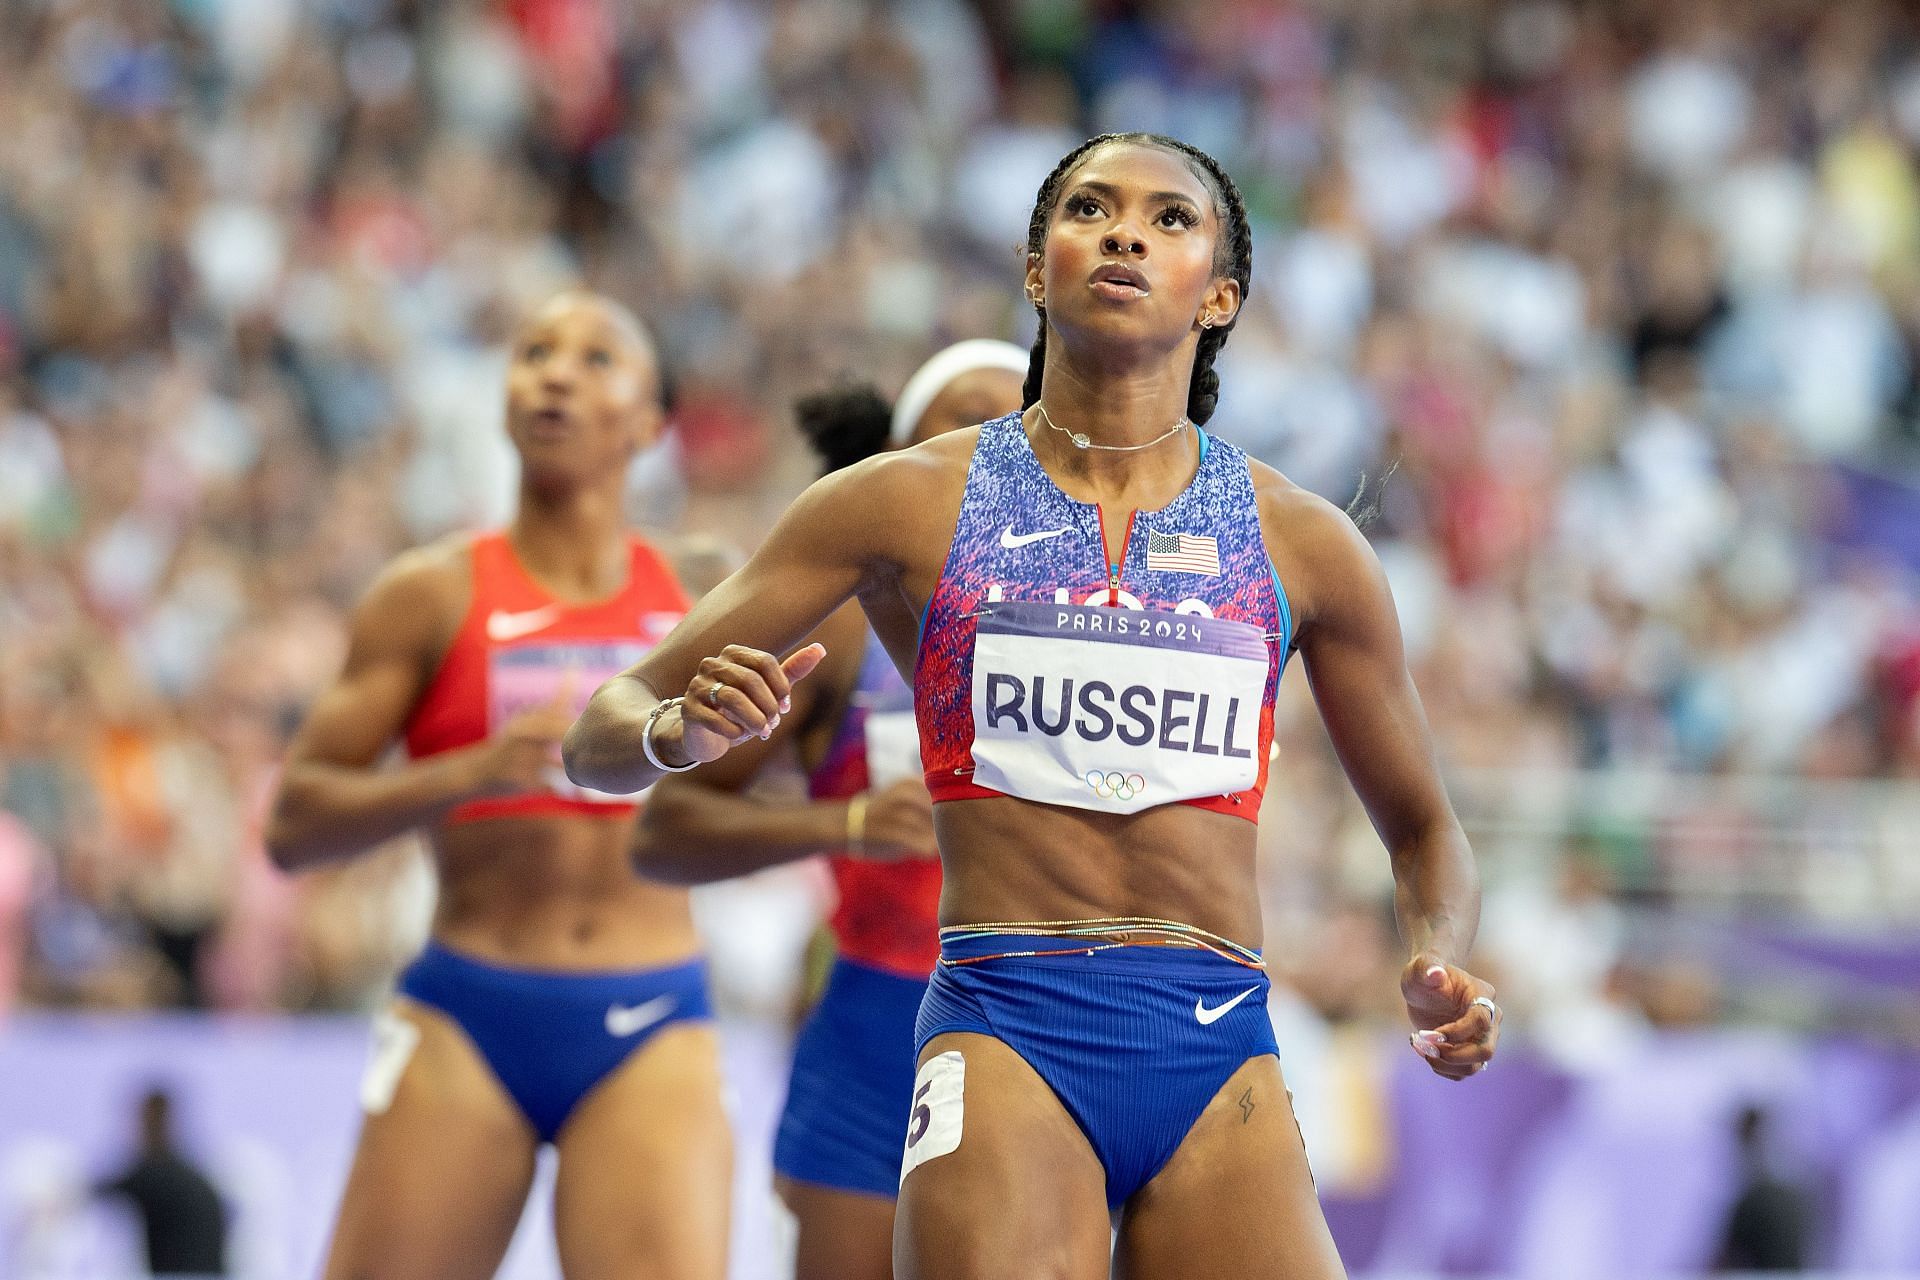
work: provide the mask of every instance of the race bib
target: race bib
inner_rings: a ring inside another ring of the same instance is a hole
[[[1045,803],[1110,812],[1132,812],[1169,802],[1246,790],[1258,781],[1260,721],[1269,668],[1268,644],[1259,628],[1228,620],[1160,611],[1001,601],[977,621],[972,690],[974,781],[993,790]]]
[[[360,1097],[363,1110],[370,1115],[382,1114],[390,1108],[402,1077],[420,1041],[421,1032],[414,1023],[390,1009],[375,1015],[372,1030],[372,1044],[367,1065],[361,1081]]]
[[[867,714],[864,727],[870,789],[876,791],[904,779],[922,777],[923,771],[917,725],[913,711],[872,711]]]
[[[504,724],[521,713],[554,702],[564,691],[571,713],[577,717],[601,684],[638,662],[648,651],[649,646],[627,642],[558,642],[493,649],[489,655],[488,682],[488,733],[497,733]],[[580,786],[567,779],[557,755],[547,775],[547,791],[566,799],[626,806],[635,802],[632,795],[612,795]]]
[[[917,1072],[900,1175],[901,1184],[919,1164],[956,1151],[963,1137],[965,1060],[961,1051],[950,1050],[931,1057]]]

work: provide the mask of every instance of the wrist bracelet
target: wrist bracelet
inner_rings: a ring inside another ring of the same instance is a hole
[[[850,850],[856,852],[863,852],[865,845],[864,835],[868,798],[867,792],[860,792],[848,799],[846,818],[847,828],[847,843]]]
[[[673,766],[664,762],[656,752],[653,742],[653,733],[658,720],[669,710],[680,706],[684,701],[684,697],[673,697],[660,702],[650,711],[644,726],[641,738],[643,752],[649,764],[664,773],[682,773],[694,768],[701,762],[694,760],[679,766]]]

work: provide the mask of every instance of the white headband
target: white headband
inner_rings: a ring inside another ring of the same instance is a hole
[[[1002,369],[1023,375],[1028,371],[1030,360],[1028,352],[1008,342],[992,339],[970,339],[951,345],[928,359],[909,379],[896,400],[890,423],[889,440],[894,447],[905,446],[931,402],[957,377],[981,369]]]

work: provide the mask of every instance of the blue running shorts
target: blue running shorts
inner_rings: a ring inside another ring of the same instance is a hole
[[[398,993],[444,1013],[462,1028],[543,1142],[552,1142],[583,1097],[666,1025],[712,1017],[703,959],[672,967],[626,971],[558,971],[509,968],[477,960],[431,942],[399,978]]]
[[[927,984],[842,958],[835,961],[824,993],[798,1036],[789,1093],[774,1145],[773,1167],[788,1178],[837,1190],[894,1198],[899,1186],[903,1140],[915,1078],[914,1027]]]
[[[914,1039],[915,1057],[935,1035],[970,1031],[996,1038],[1018,1053],[1046,1082],[1087,1137],[1106,1172],[1109,1208],[1121,1206],[1165,1165],[1221,1086],[1251,1057],[1278,1052],[1267,1006],[1268,974],[1203,948],[1133,945],[1087,953],[1087,943],[1066,938],[989,934],[946,940],[919,1014]],[[1049,954],[950,963],[1036,949]]]

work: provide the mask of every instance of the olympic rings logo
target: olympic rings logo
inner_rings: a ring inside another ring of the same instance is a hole
[[[1097,797],[1129,801],[1144,793],[1147,781],[1138,773],[1126,774],[1115,771],[1090,770],[1083,779]]]

